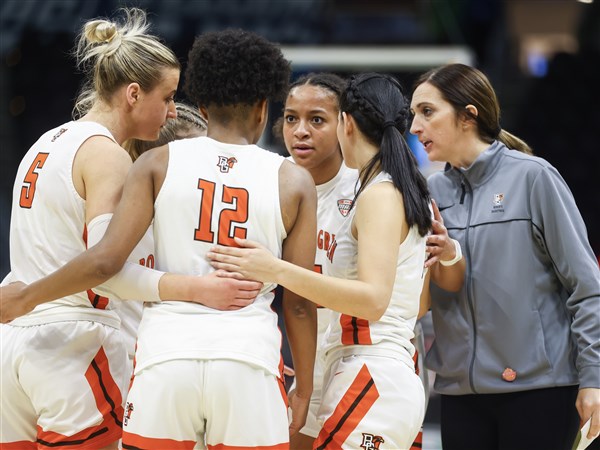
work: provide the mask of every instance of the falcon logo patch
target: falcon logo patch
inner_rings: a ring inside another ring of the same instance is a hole
[[[124,420],[123,421],[123,425],[126,426],[128,425],[128,422],[131,417],[132,413],[134,409],[134,406],[132,402],[127,402],[126,404]]]
[[[217,165],[222,173],[228,173],[230,169],[232,169],[234,165],[237,161],[235,157],[231,157],[219,156],[218,162]]]
[[[366,450],[379,449],[381,444],[385,442],[383,438],[380,436],[375,435],[366,433],[362,433],[363,437],[360,447]]]

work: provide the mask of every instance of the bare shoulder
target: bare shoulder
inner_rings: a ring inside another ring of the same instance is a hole
[[[152,180],[155,199],[163,184],[166,176],[169,160],[169,147],[167,143],[166,145],[149,150],[143,153],[134,163],[131,172],[131,177],[137,179],[144,179],[148,181]]]
[[[397,236],[401,239],[398,244],[405,238],[407,228],[405,226],[406,221],[402,194],[398,190],[391,182],[381,182],[366,188],[360,195],[356,203],[356,213],[353,225],[353,232],[354,236],[363,235],[367,230],[367,235],[374,236]]]
[[[287,160],[285,160],[282,164],[279,170],[279,175],[280,191],[285,190],[289,195],[296,194],[309,193],[316,190],[313,178],[307,170],[302,167]]]
[[[284,161],[279,170],[279,189],[280,203],[284,225],[289,234],[299,216],[306,215],[311,216],[316,215],[316,208],[317,198],[315,185],[312,177],[307,170],[287,160]]]
[[[156,169],[164,168],[165,169],[168,164],[169,156],[169,147],[167,143],[165,145],[151,149],[146,151],[136,160],[135,165],[144,166],[148,168],[152,167]]]
[[[403,207],[403,199],[402,195],[396,187],[390,182],[380,182],[368,187],[361,193],[357,202],[357,208],[364,207],[362,208],[375,206],[380,207]]]
[[[85,165],[100,162],[99,166],[106,167],[110,170],[112,164],[122,164],[129,168],[132,163],[131,157],[123,148],[110,138],[102,135],[95,135],[87,139],[80,147],[76,155],[75,164],[80,164]]]

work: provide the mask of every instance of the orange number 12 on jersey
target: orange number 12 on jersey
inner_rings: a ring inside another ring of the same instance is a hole
[[[222,200],[223,203],[233,205],[233,208],[221,209],[219,217],[217,243],[221,245],[234,246],[238,246],[232,237],[246,238],[247,232],[245,228],[237,226],[231,227],[232,222],[242,224],[246,222],[248,218],[248,191],[243,188],[230,187],[223,185]],[[202,198],[199,221],[199,225],[195,232],[194,239],[200,241],[214,243],[214,233],[211,229],[216,183],[199,178],[198,187],[202,192]]]
[[[35,169],[41,169],[44,165],[49,153],[38,153],[31,165],[24,179],[23,186],[22,185],[19,205],[23,208],[31,208],[35,193],[38,174]]]

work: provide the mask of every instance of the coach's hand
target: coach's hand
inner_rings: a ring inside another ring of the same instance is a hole
[[[591,425],[588,433],[587,438],[591,439],[600,435],[600,389],[594,388],[580,388],[576,402],[576,406],[582,423],[587,422],[591,417]]]

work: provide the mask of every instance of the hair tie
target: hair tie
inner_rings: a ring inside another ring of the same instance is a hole
[[[385,130],[390,127],[392,127],[396,128],[396,122],[392,120],[393,121],[387,121],[383,123],[382,128],[384,130]]]

